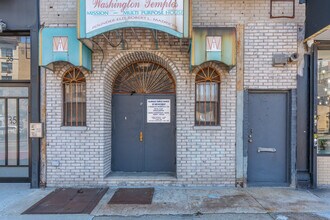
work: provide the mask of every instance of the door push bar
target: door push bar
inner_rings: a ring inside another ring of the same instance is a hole
[[[276,152],[276,148],[266,148],[258,147],[258,153],[262,152],[266,152],[275,153]]]

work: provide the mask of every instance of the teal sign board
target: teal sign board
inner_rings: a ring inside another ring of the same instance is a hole
[[[39,62],[40,66],[47,66],[55,62],[63,61],[68,62],[75,66],[80,66],[85,68],[91,71],[92,61],[92,51],[88,48],[81,42],[77,38],[77,28],[43,28],[40,31],[39,45],[40,43]]]
[[[208,61],[217,61],[222,62],[230,66],[236,66],[236,28],[194,28],[192,32],[192,37],[191,60],[191,65],[196,66]]]
[[[180,38],[189,37],[190,15],[191,0],[140,0],[79,0],[78,25],[78,38],[90,38],[99,34],[109,31],[124,28],[130,28],[134,27],[149,28],[165,32]]]

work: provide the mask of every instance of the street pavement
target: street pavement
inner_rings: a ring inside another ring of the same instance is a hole
[[[245,188],[245,189],[230,187],[156,187],[152,205],[109,205],[108,202],[114,193],[116,189],[111,187],[95,208],[90,215],[20,215],[28,208],[54,190],[53,188],[39,189],[30,189],[28,184],[0,184],[0,219],[45,220],[59,219],[63,220],[70,219],[85,220],[89,219],[102,220],[114,219],[137,220],[152,220],[157,219],[162,220],[175,219],[184,220],[188,219],[199,220],[209,219],[242,220],[250,219],[257,220],[261,219],[290,220],[317,220],[330,219],[330,189],[304,190],[298,190],[291,188]]]

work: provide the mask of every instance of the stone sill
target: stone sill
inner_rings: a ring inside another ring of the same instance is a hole
[[[175,173],[156,173],[158,172],[153,173],[141,172],[143,173],[133,172],[111,172],[105,179],[105,180],[112,181],[177,181],[177,179],[175,175]]]
[[[62,126],[61,125],[60,130],[67,131],[84,131],[88,130],[88,127],[86,126]]]
[[[196,130],[222,130],[222,127],[220,126],[193,126],[193,129]]]

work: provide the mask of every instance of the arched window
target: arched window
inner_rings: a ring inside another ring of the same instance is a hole
[[[63,84],[63,126],[86,126],[86,80],[84,74],[77,68],[72,68],[64,73],[62,82]]]
[[[214,126],[220,124],[220,87],[221,77],[219,73],[215,69],[211,67],[207,67],[200,69],[196,76],[196,90],[195,109],[196,111],[195,124],[199,126]]]

